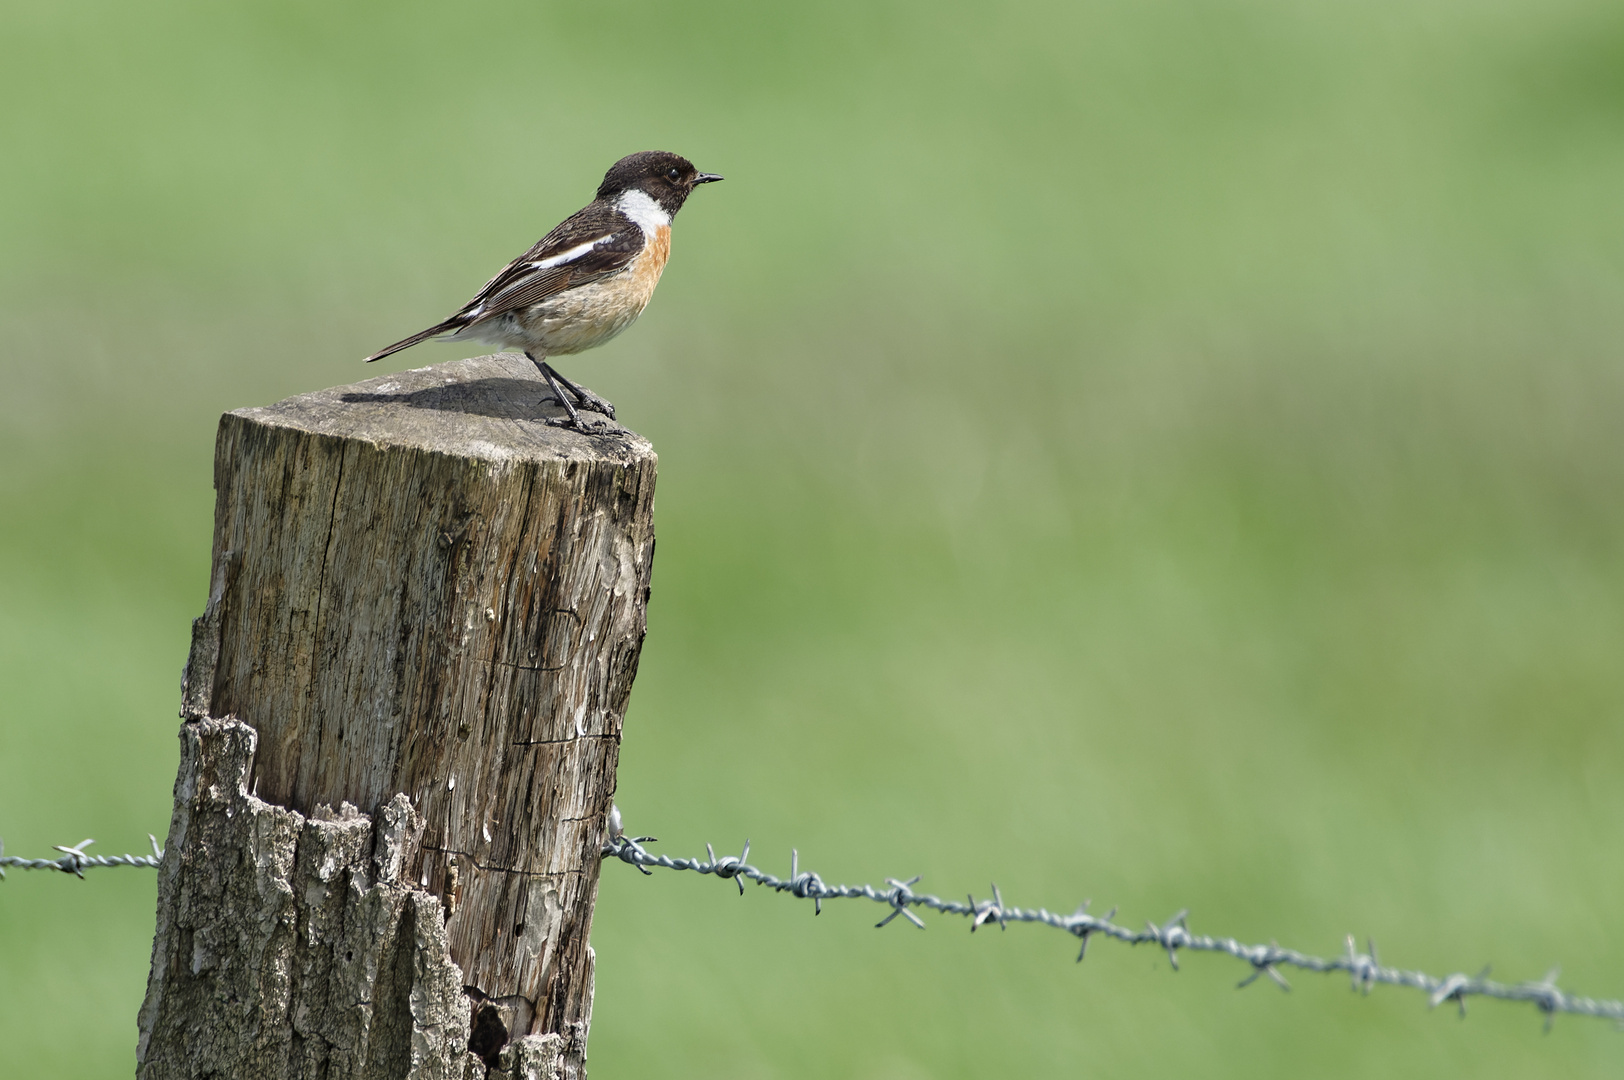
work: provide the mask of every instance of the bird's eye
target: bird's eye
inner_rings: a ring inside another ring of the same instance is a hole
[[[673,182],[678,182],[681,178],[681,172],[677,167],[672,167],[667,172],[667,178]]]

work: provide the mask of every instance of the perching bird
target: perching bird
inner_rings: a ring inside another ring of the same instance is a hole
[[[369,363],[436,336],[448,340],[477,339],[525,351],[568,413],[570,425],[585,431],[570,394],[581,407],[614,417],[613,405],[564,378],[547,361],[548,356],[572,354],[601,345],[632,325],[649,301],[669,256],[671,220],[697,185],[724,179],[719,175],[701,172],[679,155],[658,150],[629,155],[611,166],[591,203],[562,222],[527,252],[507,265],[455,314],[366,358]]]

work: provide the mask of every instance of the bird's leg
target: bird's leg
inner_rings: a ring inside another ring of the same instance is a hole
[[[540,364],[544,374],[549,375],[576,396],[580,408],[597,412],[611,419],[615,419],[615,410],[611,403],[588,390],[573,383],[543,360]]]
[[[540,373],[549,385],[553,395],[566,411],[569,417],[570,425],[579,430],[585,430],[577,411],[559,384],[552,369],[546,362],[527,351],[525,355],[534,363]]]
[[[535,366],[538,372],[549,385],[552,399],[561,405],[567,404],[557,384],[548,377],[549,366],[542,359],[537,357],[533,352],[527,350],[523,353]],[[542,400],[544,404],[547,398],[545,397]]]

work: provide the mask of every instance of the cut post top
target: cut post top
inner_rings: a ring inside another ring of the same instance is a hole
[[[402,371],[351,384],[293,396],[271,405],[234,410],[228,415],[314,434],[366,440],[382,447],[401,446],[496,462],[543,461],[589,461],[625,464],[655,456],[649,440],[597,413],[584,414],[596,429],[587,434],[556,424],[566,416],[529,359],[518,353],[499,353]]]

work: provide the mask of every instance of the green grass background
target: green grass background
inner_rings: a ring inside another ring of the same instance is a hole
[[[0,17],[0,835],[15,855],[95,836],[100,852],[139,850],[168,824],[180,665],[207,587],[212,431],[220,411],[378,374],[358,357],[454,309],[499,265],[587,199],[607,164],[633,149],[671,148],[728,177],[683,211],[665,284],[636,330],[564,368],[610,398],[661,453],[651,628],[627,724],[618,798],[631,826],[684,855],[711,841],[784,873],[791,850],[831,882],[924,873],[922,888],[1068,910],[1086,895],[1133,923],[1189,906],[1194,929],[1334,953],[1347,931],[1374,936],[1386,963],[1534,979],[1559,962],[1569,989],[1624,997],[1624,369],[1624,9],[1606,0],[1147,0],[815,3],[4,2]],[[971,936],[959,920],[872,930],[878,908],[798,900],[608,865],[593,935],[599,961],[591,1066],[595,1077],[1614,1076],[1624,1045],[1607,1025],[1479,1001],[1464,1022],[1403,990],[1353,996],[1341,978],[1233,991],[1237,964],[1098,944],[1078,968],[1070,939],[1031,926]],[[0,887],[0,1073],[56,1077],[129,1075],[153,921],[152,875],[120,869],[75,879],[13,873]],[[390,371],[467,354],[432,344],[378,366]]]

